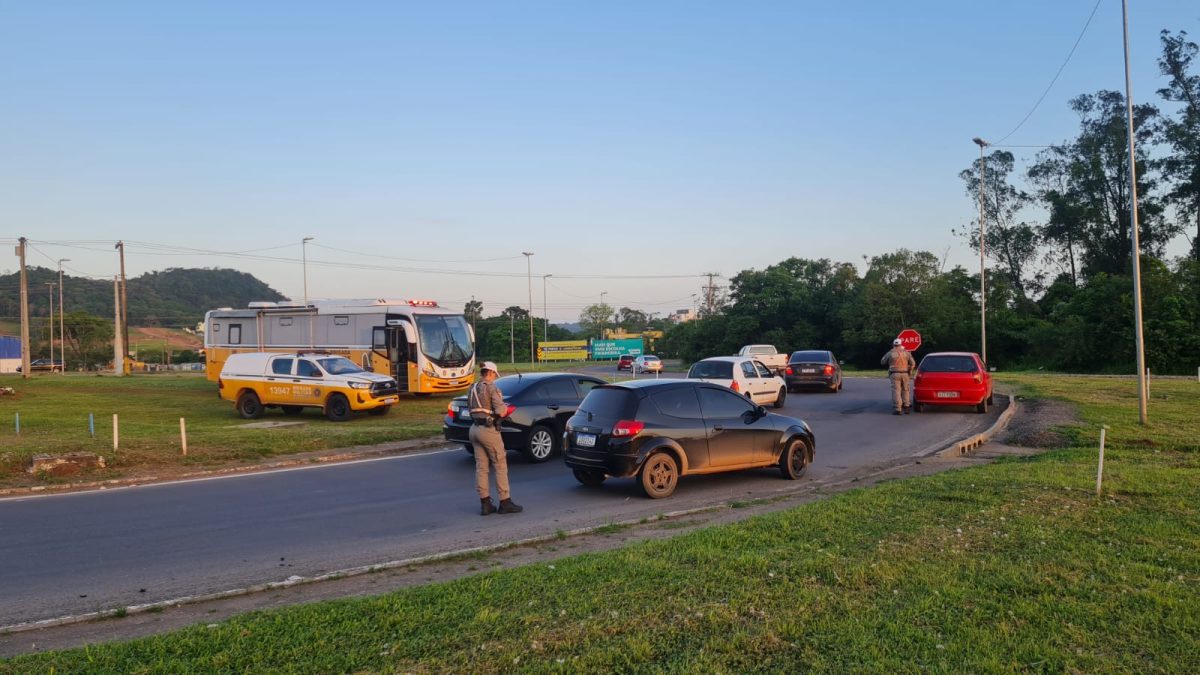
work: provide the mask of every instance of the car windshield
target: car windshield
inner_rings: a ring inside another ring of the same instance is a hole
[[[733,363],[728,361],[700,361],[693,365],[688,374],[688,378],[699,379],[733,379]]]
[[[320,365],[329,375],[344,375],[365,372],[363,369],[348,359],[343,357],[331,357],[318,359]]]
[[[976,372],[977,368],[973,357],[964,355],[931,355],[923,359],[920,365],[920,371],[924,372],[947,373],[965,373]]]
[[[829,352],[825,351],[799,351],[792,354],[789,361],[793,363],[812,362],[817,362],[822,363],[829,362]]]
[[[420,347],[423,354],[435,363],[444,367],[455,367],[465,365],[473,354],[473,347],[465,318],[460,315],[416,315],[415,319],[419,335]]]

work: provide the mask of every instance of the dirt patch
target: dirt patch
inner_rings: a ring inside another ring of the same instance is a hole
[[[1060,401],[1041,399],[1021,399],[1021,409],[1005,430],[996,440],[1007,445],[1035,448],[1053,448],[1071,445],[1071,436],[1062,432],[1062,428],[1079,425],[1080,421],[1076,411],[1070,404]]]

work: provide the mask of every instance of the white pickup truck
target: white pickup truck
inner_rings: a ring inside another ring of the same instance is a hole
[[[744,346],[734,355],[736,356],[752,358],[759,361],[775,374],[781,373],[787,368],[788,360],[788,354],[778,352],[773,345],[758,344]]]

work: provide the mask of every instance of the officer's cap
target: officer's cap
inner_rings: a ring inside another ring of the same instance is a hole
[[[499,373],[498,369],[495,363],[490,361],[486,361],[482,363],[481,368],[483,370],[490,370],[497,374]]]

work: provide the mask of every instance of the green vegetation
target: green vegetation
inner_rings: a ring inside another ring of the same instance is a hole
[[[59,454],[89,450],[104,455],[110,468],[91,478],[110,478],[140,469],[162,470],[255,460],[265,457],[439,435],[448,397],[404,398],[384,417],[357,415],[346,423],[330,423],[315,409],[307,409],[297,417],[285,416],[276,409],[255,422],[304,422],[296,426],[254,429],[236,415],[232,403],[218,399],[216,385],[199,374],[136,375],[124,378],[93,375],[44,375],[25,380],[10,376],[0,377],[0,386],[13,387],[18,394],[0,398],[0,486],[29,482],[24,469],[29,456],[39,453]],[[188,457],[180,456],[179,417],[187,418]],[[120,450],[112,453],[112,414],[120,419]],[[95,414],[96,439],[88,434],[88,413]],[[21,414],[21,436],[15,436],[14,414]]]
[[[1128,400],[1136,385],[1127,380],[1022,375],[1012,378],[1028,395],[1057,396],[1079,403],[1086,428],[1077,432],[1081,447],[862,489],[792,509],[657,541],[383,595],[250,614],[228,621],[147,639],[14,659],[0,665],[0,672],[222,672],[590,671],[662,670],[700,672],[799,671],[1123,671],[1198,672],[1200,665],[1200,455],[1194,448],[1200,433],[1200,384],[1178,380],[1156,383],[1153,424],[1148,430],[1129,424]],[[1103,498],[1093,496],[1095,450],[1082,444],[1101,422],[1112,425]]]

